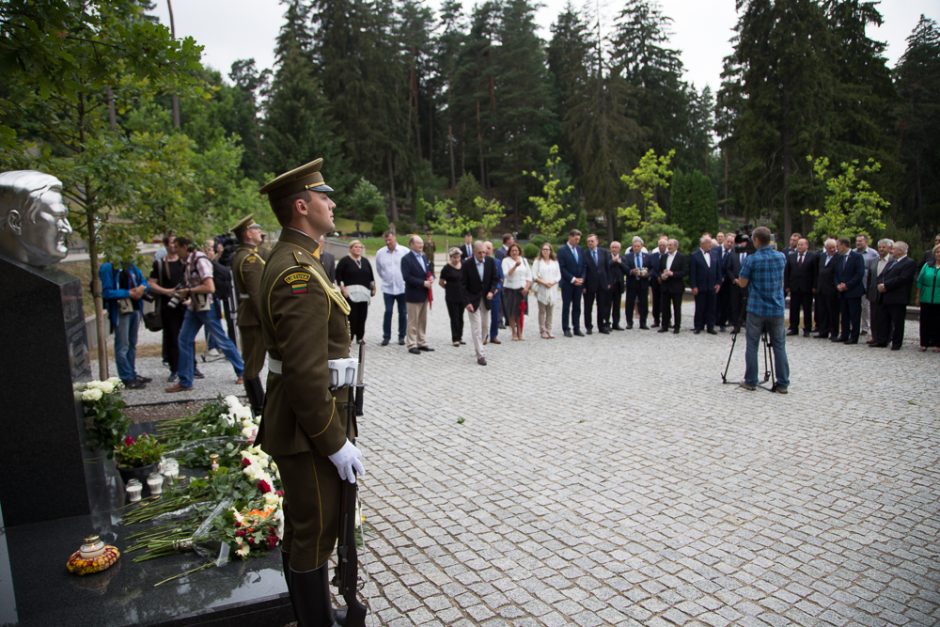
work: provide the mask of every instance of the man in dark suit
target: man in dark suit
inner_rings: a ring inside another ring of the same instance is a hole
[[[580,329],[581,299],[586,269],[585,251],[579,245],[581,234],[579,230],[573,229],[569,232],[567,244],[561,246],[558,251],[557,257],[562,277],[560,286],[562,297],[562,326],[566,338],[573,335],[584,336]],[[572,334],[571,325],[574,329]]]
[[[926,251],[924,252],[923,259],[917,268],[922,268],[925,264],[933,263],[934,260],[933,247],[940,244],[940,232],[934,236],[933,244],[927,247]]]
[[[668,332],[671,320],[670,311],[670,305],[675,319],[673,331],[676,335],[680,332],[681,324],[681,308],[685,277],[688,273],[688,258],[678,251],[678,241],[670,238],[667,245],[667,253],[661,257],[660,262],[659,279],[661,287],[661,323],[660,333]]]
[[[409,241],[410,252],[403,257],[401,263],[402,276],[405,284],[405,296],[407,305],[408,321],[406,340],[409,353],[418,355],[423,351],[434,351],[426,343],[425,335],[427,323],[427,313],[434,277],[429,261],[423,253],[423,241],[418,235],[413,235]]]
[[[473,244],[474,255],[463,264],[461,271],[461,281],[465,307],[468,312],[468,317],[473,348],[479,365],[486,366],[486,362],[484,345],[489,332],[490,308],[495,294],[497,281],[497,273],[495,261],[485,253],[485,245],[481,240]]]
[[[733,252],[725,256],[724,276],[731,280],[729,299],[729,322],[734,333],[738,333],[745,317],[744,301],[746,294],[746,288],[742,288],[737,281],[744,263],[748,255],[746,242],[740,242],[735,244]]]
[[[622,307],[622,298],[624,291],[624,280],[625,276],[624,257],[621,257],[621,244],[618,240],[610,243],[610,253],[608,269],[608,274],[610,278],[611,288],[610,294],[612,327],[609,327],[613,330],[624,330],[620,325],[620,319]],[[632,326],[632,310],[627,310],[627,322],[628,328]]]
[[[472,234],[468,231],[463,234],[464,242],[460,247],[461,253],[461,260],[463,263],[474,256],[474,244]]]
[[[694,326],[694,333],[698,334],[706,327],[709,334],[716,334],[715,325],[717,314],[717,298],[723,279],[723,273],[719,261],[718,251],[712,249],[712,241],[710,235],[703,235],[700,240],[700,247],[692,253],[690,263],[690,285],[695,301]]]
[[[903,340],[906,308],[910,299],[911,289],[916,275],[919,270],[918,265],[907,256],[908,250],[908,244],[902,241],[898,241],[893,244],[892,252],[894,259],[887,264],[879,279],[878,288],[885,314],[881,320],[881,330],[878,335],[883,343],[890,336],[892,350],[900,350]]]
[[[505,233],[502,237],[502,246],[494,251],[494,255],[496,264],[501,266],[502,261],[508,254],[509,247],[516,242],[512,233]],[[498,328],[505,329],[509,319],[508,313],[505,308],[505,301],[500,298],[499,311],[499,321]]]
[[[598,245],[598,238],[596,234],[590,234],[587,239],[588,248],[586,252],[586,269],[584,287],[584,316],[586,332],[589,336],[593,331],[593,325],[592,321],[594,304],[597,303],[597,323],[598,331],[603,334],[610,334],[607,326],[609,322],[610,292],[610,281],[608,273],[609,259],[609,252]]]
[[[864,294],[864,258],[852,246],[852,242],[849,238],[843,237],[838,240],[838,248],[840,255],[835,271],[834,279],[839,296],[839,304],[841,320],[841,335],[832,341],[840,341],[849,344],[857,344],[860,332],[861,316],[861,299]]]
[[[815,300],[816,308],[817,338],[823,339],[830,338],[835,339],[839,337],[839,293],[836,289],[834,278],[836,266],[838,262],[836,241],[830,237],[824,244],[824,252],[818,256]]]
[[[717,323],[721,331],[724,332],[731,319],[731,288],[735,280],[728,276],[727,271],[727,267],[729,259],[734,253],[734,234],[727,234],[721,243],[717,246],[720,266],[723,274],[723,280],[721,289],[718,295],[718,308]]]
[[[627,273],[626,321],[628,330],[633,328],[633,315],[634,307],[638,306],[639,314],[640,329],[648,329],[647,323],[648,309],[648,298],[651,274],[649,266],[652,261],[652,255],[642,253],[643,243],[640,238],[634,238],[632,249],[623,262],[623,266]]]
[[[668,239],[663,235],[658,241],[657,248],[650,253],[649,260],[650,282],[652,305],[653,326],[660,327],[661,288],[659,278],[659,273],[661,258],[666,255]]]
[[[788,256],[785,274],[785,289],[790,298],[789,328],[787,335],[798,335],[800,311],[803,313],[803,336],[809,336],[812,326],[812,311],[813,293],[817,274],[815,254],[808,250],[808,241],[804,238],[800,238],[797,245],[797,251]]]
[[[886,314],[878,286],[883,273],[888,264],[894,259],[891,253],[894,244],[892,240],[886,238],[879,241],[877,245],[878,258],[870,261],[867,265],[867,274],[869,281],[866,290],[866,297],[869,302],[871,318],[871,337],[866,344],[886,346],[890,338],[880,336],[882,323]]]

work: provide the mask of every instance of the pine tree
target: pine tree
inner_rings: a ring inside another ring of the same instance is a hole
[[[332,187],[342,194],[350,191],[355,178],[346,166],[335,123],[330,115],[327,100],[315,75],[311,49],[312,41],[309,33],[310,9],[302,0],[289,0],[283,24],[276,43],[276,68],[267,105],[267,113],[264,125],[263,141],[266,169],[271,172],[282,173],[318,157],[325,159],[325,172]]]
[[[267,69],[259,72],[256,67],[254,59],[240,59],[232,64],[229,77],[234,84],[233,93],[233,115],[227,126],[229,131],[238,135],[243,149],[241,169],[245,176],[260,181],[263,177],[264,159],[261,146],[261,130],[260,101],[262,96],[269,88],[271,77],[271,71]]]
[[[940,121],[940,33],[937,22],[922,16],[907,40],[907,47],[895,70],[895,79],[901,101],[899,117],[900,143],[900,157],[905,169],[901,198],[902,210],[896,213],[905,224],[918,227],[922,233],[933,234],[940,232]]]
[[[682,228],[684,232],[696,238],[706,232],[715,233],[718,227],[717,197],[714,186],[708,176],[698,170],[688,172],[676,170],[673,175],[671,190],[671,203],[670,222]]]

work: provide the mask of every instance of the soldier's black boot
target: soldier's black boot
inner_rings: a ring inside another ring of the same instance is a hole
[[[299,572],[289,569],[291,597],[299,627],[329,627],[334,624],[333,613],[331,606],[327,573],[327,565],[314,570],[303,572]]]
[[[250,379],[244,378],[244,386],[252,413],[256,417],[262,414],[264,402],[264,391],[259,377]]]

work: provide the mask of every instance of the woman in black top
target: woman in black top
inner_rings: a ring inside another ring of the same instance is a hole
[[[463,314],[465,305],[463,295],[461,281],[461,250],[455,247],[450,249],[448,263],[441,268],[439,283],[445,290],[445,300],[449,314],[453,345],[458,346],[466,343],[462,340],[463,326]]]
[[[178,299],[173,299],[174,292],[182,283],[186,264],[178,255],[176,237],[166,236],[163,241],[167,253],[160,261],[154,261],[148,282],[153,292],[158,295],[162,326],[163,338],[162,356],[170,370],[169,383],[176,382],[179,357],[178,340],[186,308],[180,304]]]
[[[349,316],[350,332],[351,338],[363,342],[364,330],[370,298],[375,295],[375,283],[373,271],[370,262],[363,256],[364,248],[360,240],[353,240],[349,245],[349,255],[341,259],[337,264],[335,270],[335,279],[350,305],[351,310]]]

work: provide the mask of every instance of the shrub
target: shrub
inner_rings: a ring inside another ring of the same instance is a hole
[[[389,227],[389,218],[382,212],[377,214],[376,214],[372,221],[372,233],[376,236],[381,236]]]
[[[538,256],[540,248],[540,245],[530,242],[524,245],[523,253],[525,257],[531,260]]]

